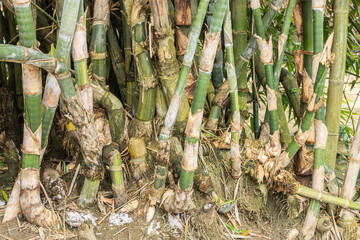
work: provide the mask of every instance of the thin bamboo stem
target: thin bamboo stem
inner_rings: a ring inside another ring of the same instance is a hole
[[[242,52],[246,46],[247,42],[247,0],[232,0],[230,3],[230,7],[232,19],[233,37],[234,45],[233,49],[234,53],[234,60],[236,64],[239,60]],[[239,108],[242,116],[247,116],[247,100],[248,96],[247,75],[246,71],[242,71],[238,77],[237,82],[239,94]],[[237,72],[240,69],[236,69]]]
[[[290,192],[293,194],[297,194],[308,198],[315,199],[321,202],[326,203],[334,204],[348,209],[360,210],[360,203],[347,200],[348,199],[333,196],[329,194],[303,186],[299,183],[293,183],[289,188]]]
[[[340,111],[343,92],[343,88],[345,72],[347,37],[348,14],[349,8],[349,0],[343,1],[337,0],[333,2],[334,20],[334,41],[332,49],[335,55],[334,63],[330,66],[330,75],[328,91],[327,106],[328,111],[326,111],[326,124],[328,131],[328,136],[325,157],[325,164],[332,171],[334,171],[336,159],[337,151],[340,117]]]
[[[231,103],[231,143],[230,148],[232,165],[232,170],[231,175],[235,178],[239,178],[241,175],[241,167],[240,150],[239,141],[242,128],[241,125],[240,120],[239,101],[237,85],[237,79],[236,77],[234,59],[233,44],[232,25],[231,20],[230,5],[229,0],[227,2],[227,8],[226,17],[224,23],[224,39],[226,54],[226,64],[227,76],[229,84],[229,88]]]

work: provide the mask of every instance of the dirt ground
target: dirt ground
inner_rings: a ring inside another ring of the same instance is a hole
[[[217,212],[217,204],[209,195],[195,191],[190,210],[183,214],[174,215],[164,212],[161,208],[157,209],[154,219],[148,224],[145,219],[146,199],[149,182],[139,191],[136,183],[128,184],[128,195],[131,200],[139,200],[141,205],[133,211],[128,213],[107,214],[112,211],[112,207],[106,204],[101,207],[106,209],[101,212],[98,204],[88,209],[78,209],[76,205],[76,197],[72,199],[73,193],[66,202],[53,201],[54,208],[60,220],[57,226],[47,228],[37,227],[24,221],[21,217],[7,223],[0,224],[0,239],[12,239],[16,240],[29,239],[33,240],[38,239],[64,239],[78,239],[79,232],[77,227],[72,227],[68,224],[64,224],[64,220],[70,212],[85,216],[84,222],[93,226],[95,235],[98,240],[119,239],[232,239],[231,234],[234,238],[242,233],[231,232],[229,225],[235,226],[239,230],[244,232],[241,238],[262,239],[284,239],[287,232],[294,227],[299,229],[302,218],[302,214],[296,217],[291,212],[288,207],[286,194],[271,194],[265,185],[260,186],[246,174],[239,180],[234,180],[227,172],[229,168],[229,161],[224,159],[230,156],[226,153],[208,159],[204,162],[206,166],[202,164],[201,168],[207,168],[213,180],[214,189],[224,202],[236,199],[232,205],[231,211],[225,214]],[[10,196],[12,182],[0,187]],[[106,188],[99,189],[107,199],[111,199],[111,195],[106,195]],[[5,210],[4,205],[0,211],[1,221]],[[47,199],[43,196],[43,202],[49,208]],[[75,186],[74,195],[78,194]],[[75,182],[81,183],[81,179]],[[0,200],[4,202],[3,196]],[[107,185],[102,182],[102,186]]]

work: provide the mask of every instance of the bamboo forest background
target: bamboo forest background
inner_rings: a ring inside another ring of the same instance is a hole
[[[360,239],[359,223],[360,111],[360,0],[59,0],[0,0],[0,187],[2,194],[0,198],[0,239],[27,239],[32,234],[42,239],[234,239],[238,238],[273,239]]]

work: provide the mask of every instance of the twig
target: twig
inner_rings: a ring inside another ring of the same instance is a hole
[[[187,239],[187,235],[188,223],[190,219],[191,218],[188,218],[185,223],[185,228],[184,232],[185,230],[185,235],[184,239],[186,240]]]
[[[331,209],[332,217],[333,222],[336,235],[336,237],[340,240],[341,238],[339,233],[338,230],[334,217],[333,211]]]
[[[239,215],[237,204],[235,204],[235,218],[240,226],[242,225],[240,220]],[[237,199],[238,190],[239,186],[240,178],[239,178],[236,185],[234,193],[234,198],[232,199]]]
[[[236,229],[237,227],[237,225],[231,217],[228,211],[226,214],[226,216],[227,216],[229,220]]]
[[[99,225],[108,217],[113,210],[112,208],[101,220],[97,223]]]
[[[144,136],[147,132],[149,129],[146,129],[143,133],[142,132],[138,138],[140,138]]]
[[[231,237],[233,240],[234,238],[241,239],[248,239],[252,237],[248,236],[245,236],[236,234],[232,234],[224,233],[224,235]]]
[[[114,237],[126,229],[128,228],[126,227],[125,227],[119,231],[112,236]]]
[[[71,183],[70,188],[68,192],[67,197],[69,197],[71,193],[75,183],[76,178],[80,170],[80,164],[78,164],[78,165],[73,178]]]
[[[8,240],[13,240],[13,239],[1,234],[0,235],[0,236]]]
[[[31,4],[34,6],[42,13],[56,24],[58,28],[60,28],[59,23],[51,16],[45,11],[37,5],[32,1],[31,0]]]

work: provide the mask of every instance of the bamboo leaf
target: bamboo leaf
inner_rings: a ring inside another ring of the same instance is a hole
[[[8,202],[8,197],[4,190],[2,188],[1,190],[2,194],[5,201]]]

